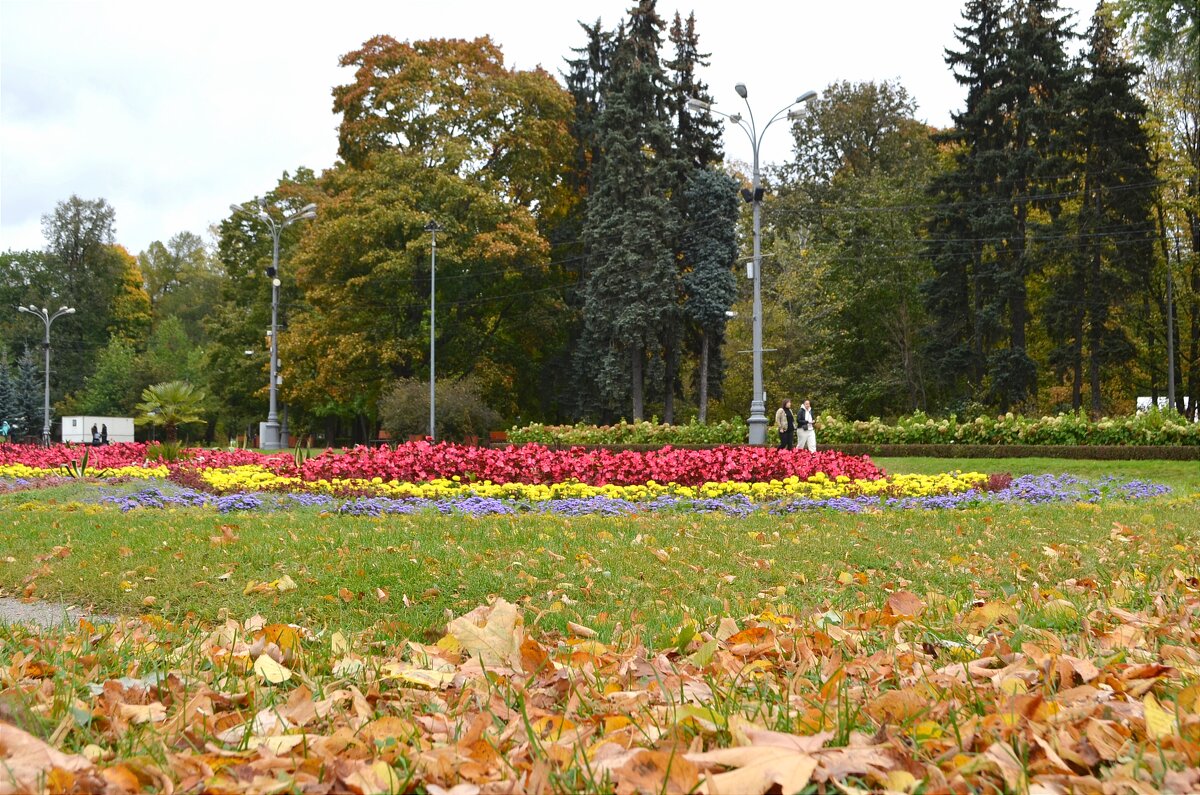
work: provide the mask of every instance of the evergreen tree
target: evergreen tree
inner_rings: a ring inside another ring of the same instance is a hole
[[[713,102],[708,86],[697,77],[697,70],[710,64],[710,53],[700,53],[694,13],[683,21],[677,11],[670,29],[669,38],[674,50],[674,58],[665,64],[669,77],[668,109],[675,126],[675,155],[686,168],[681,184],[685,187],[693,169],[702,169],[720,162],[722,158],[721,136],[722,132],[720,121],[712,114],[696,114],[687,109],[688,98],[695,98],[707,102]]]
[[[44,384],[37,358],[30,347],[26,346],[18,361],[16,381],[14,386],[15,408],[13,425],[18,427],[23,435],[39,435],[44,425]]]
[[[934,217],[930,228],[943,237],[931,241],[935,274],[927,288],[927,299],[936,319],[931,344],[953,360],[974,366],[973,380],[985,399],[1005,410],[1036,393],[1038,368],[1029,352],[1028,333],[1031,319],[1030,282],[1054,249],[1037,246],[1039,236],[1051,240],[1064,234],[1059,197],[1071,168],[1067,121],[1074,110],[1076,72],[1064,51],[1071,35],[1057,0],[1017,0],[1005,8],[994,0],[972,0],[963,13],[969,24],[959,29],[958,38],[964,49],[947,53],[947,61],[956,71],[956,79],[969,88],[966,111],[955,116],[955,131],[949,138],[959,146],[957,169],[937,186],[948,208]],[[969,356],[963,346],[964,306],[970,306],[971,346]],[[943,373],[952,365],[942,361]]]
[[[1075,139],[1082,176],[1081,198],[1072,216],[1079,238],[1053,279],[1046,314],[1051,337],[1057,344],[1051,356],[1060,370],[1072,373],[1072,406],[1081,409],[1085,364],[1087,372],[1090,412],[1096,417],[1102,412],[1101,373],[1107,368],[1126,364],[1133,356],[1133,345],[1119,311],[1146,282],[1154,260],[1151,237],[1155,179],[1148,136],[1144,126],[1147,109],[1135,90],[1140,70],[1124,58],[1119,49],[1113,24],[1102,7],[1093,17],[1086,56],[1087,77],[1080,90]]]
[[[954,126],[934,137],[953,157],[953,167],[933,180],[930,191],[939,208],[931,217],[928,231],[930,256],[935,274],[924,287],[926,302],[933,320],[926,349],[941,383],[950,389],[976,396],[981,389],[986,373],[986,356],[999,332],[992,312],[984,310],[996,301],[994,284],[985,266],[983,243],[973,231],[985,205],[985,187],[997,181],[984,169],[991,164],[990,153],[1000,146],[995,137],[1003,119],[991,97],[1003,78],[1004,42],[1001,0],[969,0],[963,9],[965,24],[955,30],[961,50],[947,50],[944,58],[953,71],[956,81],[968,90],[964,111],[953,114]]]
[[[689,210],[688,224],[683,235],[683,256],[692,267],[683,277],[685,296],[684,313],[699,333],[698,372],[698,420],[706,423],[709,393],[719,394],[723,371],[719,354],[728,318],[726,314],[737,298],[737,286],[734,271],[738,250],[736,227],[739,211],[739,200],[736,181],[725,173],[712,169],[695,169],[691,174],[686,193]]]
[[[12,426],[17,415],[17,409],[15,387],[13,375],[9,360],[7,346],[2,346],[0,350],[0,421],[8,421]]]
[[[655,0],[642,0],[618,32],[611,67],[602,90],[603,106],[597,121],[598,159],[594,165],[594,190],[588,197],[584,234],[591,266],[583,287],[584,334],[576,356],[601,403],[614,410],[628,404],[634,420],[641,421],[645,407],[645,371],[648,360],[660,347],[678,309],[676,269],[673,254],[674,222],[668,195],[672,144],[666,109],[666,82],[658,54],[663,24],[655,9]]]

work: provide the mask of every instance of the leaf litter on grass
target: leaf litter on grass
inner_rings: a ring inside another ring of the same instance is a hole
[[[84,622],[72,631],[8,627],[0,646],[0,792],[126,792],[319,793],[612,791],[617,793],[966,792],[1110,793],[1200,790],[1200,585],[1193,560],[1152,575],[1136,569],[1104,582],[1067,580],[961,605],[934,592],[894,588],[881,607],[805,612],[778,603],[751,616],[686,623],[669,645],[651,649],[637,626],[604,634],[572,621],[565,634],[526,627],[524,610],[500,598],[449,621],[437,642],[399,641],[381,627],[356,634],[313,634],[296,625],[252,619],[207,626],[170,624],[153,616],[99,628]],[[1047,603],[1069,605],[1078,619],[1065,624],[1044,621]]]

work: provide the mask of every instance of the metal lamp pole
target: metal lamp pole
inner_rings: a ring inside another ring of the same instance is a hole
[[[431,440],[436,440],[435,411],[435,285],[436,263],[436,233],[443,230],[436,220],[432,220],[423,228],[431,234],[431,276],[430,299],[431,310],[430,321],[430,372],[429,415],[429,430],[428,434]]]
[[[272,266],[267,272],[267,276],[272,279],[272,297],[270,359],[269,410],[264,432],[260,444],[263,449],[280,449],[280,426],[278,415],[278,304],[281,281],[278,277],[279,259],[279,243],[282,230],[298,220],[316,218],[316,204],[309,204],[278,222],[268,211],[265,204],[260,203],[257,207],[257,212],[240,204],[231,204],[230,209],[235,213],[244,213],[255,217],[267,224],[272,237],[273,245]]]
[[[74,308],[63,306],[52,314],[45,308],[38,308],[34,303],[27,306],[18,306],[19,311],[37,316],[44,322],[45,332],[43,345],[44,351],[45,384],[44,393],[44,421],[42,435],[42,446],[49,446],[51,441],[50,436],[50,328],[54,320],[61,316],[76,313]]]
[[[749,120],[743,119],[740,114],[726,114],[713,108],[713,104],[696,98],[688,98],[687,105],[689,109],[709,111],[723,117],[743,129],[751,142],[753,157],[752,186],[750,191],[743,190],[743,198],[753,206],[753,301],[752,324],[753,388],[748,424],[750,445],[764,445],[766,441],[768,419],[765,412],[765,396],[763,388],[761,270],[761,205],[763,194],[760,171],[760,147],[766,131],[774,122],[785,116],[790,119],[797,118],[798,112],[794,107],[814,99],[818,94],[812,90],[805,93],[773,115],[759,132],[747,98],[748,94],[745,84],[739,82],[734,89],[746,104]]]

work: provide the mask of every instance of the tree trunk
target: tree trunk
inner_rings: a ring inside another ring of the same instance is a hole
[[[699,361],[699,372],[698,377],[699,385],[698,408],[698,419],[701,424],[706,424],[707,418],[708,388],[709,355],[710,337],[708,331],[703,329],[701,339],[701,345]]]
[[[635,346],[631,351],[631,381],[632,413],[634,422],[642,422],[644,415],[643,353],[643,347]]]
[[[663,352],[664,356],[664,399],[663,422],[667,424],[674,424],[674,395],[675,361],[671,344],[667,342],[664,346]]]

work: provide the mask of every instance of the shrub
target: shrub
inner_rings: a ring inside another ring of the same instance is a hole
[[[436,435],[439,440],[464,440],[469,437],[481,437],[500,424],[501,416],[484,403],[475,385],[469,381],[438,382],[436,389]],[[379,409],[381,426],[396,439],[403,439],[409,436],[422,436],[428,434],[429,402],[429,384],[411,379],[400,379],[380,399]]]

